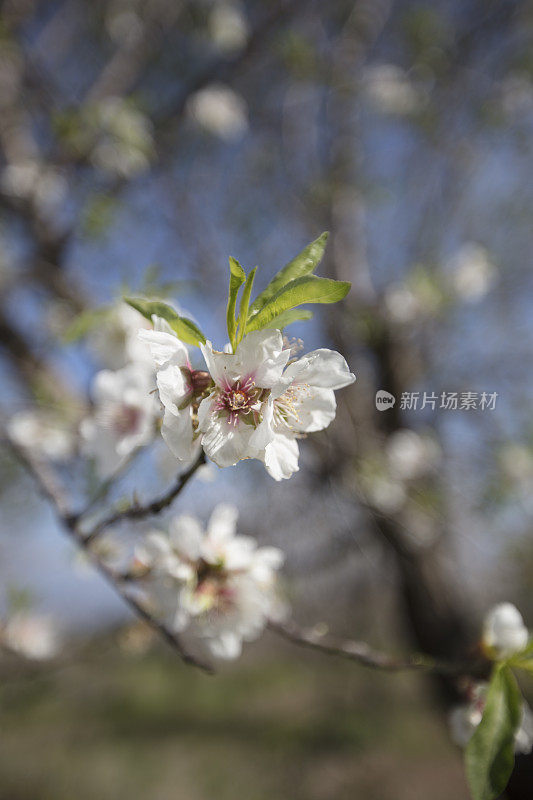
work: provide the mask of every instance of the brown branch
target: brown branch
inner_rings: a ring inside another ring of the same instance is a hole
[[[126,509],[112,513],[100,522],[83,537],[86,545],[90,543],[104,530],[125,520],[132,519],[138,520],[159,513],[170,505],[181,492],[200,466],[204,465],[206,461],[205,454],[202,450],[195,462],[183,473],[179,475],[175,484],[164,494],[159,498],[144,505],[134,503]],[[81,512],[76,518],[77,523],[85,512]]]
[[[291,621],[283,623],[269,622],[268,629],[298,646],[315,650],[324,654],[336,656],[356,662],[363,666],[390,672],[403,671],[424,671],[444,675],[458,677],[464,675],[481,678],[486,676],[487,662],[481,659],[474,659],[462,662],[449,662],[438,660],[428,655],[415,653],[404,657],[395,657],[371,647],[367,642],[335,638],[318,633],[314,628],[306,629]]]
[[[179,655],[186,664],[193,665],[209,673],[213,672],[213,667],[190,653],[178,635],[157,619],[121,585],[121,577],[98,557],[90,547],[88,539],[78,528],[79,515],[72,514],[65,494],[49,465],[35,458],[29,451],[15,443],[3,430],[2,439],[17,459],[36,482],[41,492],[54,508],[59,519],[70,538],[86,553],[94,567],[115,590],[135,614],[156,630]],[[181,478],[176,486],[161,499],[143,507],[129,509],[130,513],[126,513],[108,518],[138,518],[151,513],[156,513],[170,504],[183,488],[204,460],[199,458],[195,463]]]

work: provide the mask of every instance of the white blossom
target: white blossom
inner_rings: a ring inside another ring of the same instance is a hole
[[[284,349],[281,331],[271,330],[250,332],[238,345],[235,354],[214,351],[210,342],[201,348],[208,370],[215,385],[213,391],[201,403],[198,410],[199,430],[202,434],[201,443],[207,455],[220,467],[232,466],[243,458],[263,458],[266,444],[274,435],[268,424],[261,425],[264,398],[281,377],[290,355],[290,350]]]
[[[405,71],[396,65],[384,63],[371,66],[366,68],[363,78],[363,84],[366,96],[377,109],[385,113],[402,115],[412,113],[418,110],[424,102],[425,97],[420,88],[413,83]]]
[[[140,313],[125,303],[121,302],[114,307],[106,317],[103,322],[92,330],[89,335],[89,342],[92,350],[101,362],[109,369],[117,370],[132,362],[145,365],[147,369],[153,370],[153,361],[148,346],[140,340],[138,336],[139,329],[143,327],[150,328],[150,323],[142,317]]]
[[[38,660],[47,660],[57,655],[61,645],[61,638],[58,630],[52,618],[29,611],[19,611],[12,614],[1,631],[0,636],[2,643],[9,649],[29,659]]]
[[[339,353],[326,349],[320,349],[311,352],[299,359],[289,364],[280,378],[272,387],[265,409],[263,426],[268,423],[273,435],[263,435],[266,443],[263,458],[268,472],[276,480],[288,478],[298,469],[298,458],[299,452],[297,438],[303,434],[319,431],[329,426],[336,414],[336,402],[334,391],[355,382],[355,376],[351,373],[345,360]]]
[[[146,582],[151,599],[164,616],[167,624],[176,632],[187,630],[205,641],[212,654],[219,658],[235,658],[240,654],[243,641],[251,641],[259,636],[270,618],[279,617],[282,607],[276,593],[276,573],[284,559],[280,550],[270,547],[259,547],[251,537],[236,535],[237,510],[231,506],[221,504],[213,512],[205,533],[196,517],[184,516],[174,518],[170,523],[168,535],[157,531],[149,535],[145,544],[136,550],[137,563],[144,564],[148,571]]]
[[[472,685],[469,690],[469,701],[452,709],[448,718],[451,736],[453,741],[462,748],[466,747],[475,730],[481,721],[486,701],[487,683],[478,683]],[[515,734],[514,747],[515,753],[530,753],[533,747],[533,715],[528,705],[524,702],[522,708],[520,724]]]
[[[516,607],[508,601],[494,606],[487,615],[484,622],[482,642],[485,648],[490,652],[495,654],[497,658],[503,659],[519,653],[525,649],[529,640],[529,632],[524,624],[522,616]]]
[[[94,407],[92,415],[82,421],[80,428],[84,452],[95,458],[98,471],[102,478],[109,478],[137,448],[150,442],[154,435],[155,422],[158,411],[157,403],[152,393],[152,379],[145,369],[137,364],[133,363],[117,371],[101,370],[95,377],[92,389]]]
[[[194,121],[206,130],[226,141],[230,142],[240,139],[246,132],[248,128],[248,111],[244,99],[230,88],[222,84],[212,84],[193,94],[187,103],[187,111]]]
[[[440,450],[438,444],[428,436],[423,436],[414,431],[406,429],[395,432],[388,438],[386,446],[386,454],[389,468],[394,477],[405,480],[416,479],[426,474],[436,466],[440,457]]]
[[[16,413],[10,419],[8,425],[8,432],[11,439],[19,445],[32,451],[38,455],[54,461],[65,461],[74,453],[74,437],[73,433],[64,422],[59,419],[57,415],[44,410],[35,409]]]
[[[468,242],[462,246],[448,262],[446,266],[453,290],[463,301],[474,302],[485,296],[492,287],[496,279],[497,274],[495,266],[491,261],[487,250],[479,244],[472,242]]]
[[[229,53],[240,50],[247,42],[249,30],[242,5],[234,0],[230,3],[225,0],[217,0],[209,16],[208,23],[209,32],[212,39],[221,51]]]
[[[198,452],[200,445],[193,426],[194,408],[193,402],[207,387],[210,382],[209,375],[204,371],[194,370],[191,365],[186,347],[178,338],[167,322],[154,314],[153,319],[154,330],[140,330],[138,336],[148,347],[157,368],[156,381],[160,400],[164,407],[164,414],[161,433],[169,449],[178,460],[184,462],[192,460]]]

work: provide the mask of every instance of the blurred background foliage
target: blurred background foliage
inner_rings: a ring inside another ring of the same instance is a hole
[[[285,589],[297,619],[394,649],[415,649],[451,658],[473,646],[481,612],[494,600],[513,599],[531,623],[533,431],[530,420],[533,280],[531,264],[533,77],[531,4],[514,0],[356,0],[105,0],[1,0],[0,5],[0,357],[2,414],[18,416],[20,433],[57,460],[76,502],[95,491],[96,477],[77,453],[74,432],[87,407],[90,381],[114,339],[109,309],[125,292],[171,298],[192,315],[218,346],[223,345],[228,254],[250,269],[259,263],[258,289],[292,256],[325,228],[332,232],[322,274],[354,283],[346,302],[288,330],[306,345],[339,348],[359,380],[340,395],[338,418],[329,430],[302,443],[301,471],[287,484],[275,485],[259,465],[246,463],[199,481],[180,498],[179,509],[206,514],[218,500],[232,498],[241,508],[241,530],[286,550]],[[21,601],[54,618],[64,633],[91,637],[66,666],[29,670],[8,660],[0,700],[3,721],[0,798],[111,797],[128,792],[132,797],[246,797],[343,798],[358,792],[368,798],[463,797],[459,758],[446,743],[442,710],[458,697],[453,684],[382,676],[283,649],[269,636],[214,680],[188,671],[157,648],[137,657],[106,630],[129,621],[121,604],[65,543],[51,512],[35,496],[33,485],[2,450],[0,545],[4,616]],[[157,495],[176,471],[159,447],[137,459],[108,500]],[[497,392],[495,410],[400,409],[402,392]],[[397,396],[395,408],[377,413],[373,397],[379,388]],[[519,775],[508,797],[530,797],[522,788]],[[143,525],[115,536],[142,535]]]

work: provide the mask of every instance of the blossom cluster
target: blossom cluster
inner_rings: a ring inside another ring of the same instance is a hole
[[[118,370],[98,372],[93,385],[93,412],[80,426],[86,453],[94,456],[101,474],[108,478],[137,448],[151,441],[160,422],[161,434],[170,451],[182,465],[191,462],[203,448],[207,457],[220,467],[232,466],[245,459],[260,459],[274,480],[289,478],[298,468],[298,438],[327,427],[336,416],[335,392],[356,380],[341,354],[322,347],[298,359],[282,331],[291,322],[312,317],[311,312],[295,310],[301,304],[338,302],[350,289],[349,283],[316,277],[313,273],[322,257],[328,234],[323,234],[280,271],[258,297],[250,304],[255,268],[247,275],[235,259],[230,259],[227,324],[229,343],[218,351],[193,321],[162,301],[130,300],[121,308],[118,329],[125,361]],[[104,333],[101,350],[108,356],[115,350],[117,337]],[[186,345],[198,346],[204,363],[194,365]],[[238,314],[237,296],[243,286]]]
[[[142,582],[155,612],[173,632],[180,633],[186,630],[205,642],[211,654],[217,658],[232,659],[240,655],[243,641],[253,640],[260,635],[269,619],[279,619],[285,610],[276,590],[276,574],[285,559],[281,550],[273,547],[258,547],[253,538],[236,534],[237,509],[228,505],[219,505],[213,512],[205,532],[196,517],[184,516],[172,518],[168,532],[153,531],[146,537],[146,541],[136,549],[135,569],[142,577]]]
[[[328,234],[324,234],[286,265],[252,303],[251,295],[256,269],[247,276],[236,260],[231,258],[227,313],[228,343],[219,351],[190,318],[160,300],[130,299],[94,338],[109,367],[96,374],[92,388],[93,409],[80,428],[85,453],[93,456],[100,475],[107,480],[141,447],[153,441],[159,433],[181,469],[198,462],[202,453],[222,469],[251,458],[261,461],[275,481],[288,478],[298,470],[299,438],[328,427],[336,415],[335,392],[356,380],[341,354],[322,347],[298,358],[297,349],[282,333],[292,321],[311,318],[310,311],[295,310],[301,304],[337,302],[347,294],[350,284],[313,276],[324,250]],[[275,548],[258,547],[252,538],[235,534],[236,510],[224,505],[214,510],[205,534],[196,518],[186,516],[172,519],[168,532],[152,531],[136,551],[132,574],[140,581],[155,615],[175,634],[186,631],[205,641],[212,655],[223,658],[237,657],[244,641],[257,638],[269,619],[278,618],[283,609],[276,588],[276,575],[284,556]],[[236,298],[243,287],[238,311]],[[194,357],[188,347],[197,347]]]
[[[324,429],[335,417],[336,405],[334,391],[352,383],[355,379],[342,356],[334,351],[323,349],[316,350],[299,359],[291,359],[292,352],[279,330],[255,331],[245,336],[234,353],[214,350],[210,341],[201,346],[206,370],[192,369],[186,347],[163,319],[155,317],[153,331],[142,330],[139,335],[149,345],[157,367],[156,381],[164,411],[161,433],[169,448],[179,461],[189,461],[202,446],[209,458],[221,467],[231,466],[244,459],[255,458],[263,461],[269,474],[277,480],[290,477],[298,468],[298,440],[303,434]]]

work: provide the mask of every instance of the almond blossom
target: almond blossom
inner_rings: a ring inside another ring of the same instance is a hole
[[[213,512],[205,533],[197,518],[190,516],[175,517],[170,523],[168,535],[161,532],[153,532],[136,552],[136,565],[142,565],[147,571],[145,582],[151,599],[172,629],[178,633],[187,629],[194,635],[205,640],[210,651],[215,657],[227,659],[235,658],[240,654],[243,641],[251,641],[260,635],[269,619],[281,615],[283,608],[276,594],[276,573],[283,561],[282,551],[272,547],[258,547],[253,537],[236,535],[237,510],[233,506],[219,505]]]
[[[26,610],[19,610],[11,615],[4,626],[0,630],[0,642],[8,649],[26,658],[34,660],[46,660],[55,657],[58,653],[62,644],[62,637],[53,619],[49,616]]]
[[[529,632],[524,624],[522,616],[516,607],[508,601],[497,605],[490,610],[486,617],[484,622],[482,643],[485,649],[492,655],[500,659],[506,658],[521,652],[526,648],[529,640]]]
[[[109,478],[137,448],[147,444],[153,439],[155,432],[155,423],[158,412],[157,404],[152,393],[152,378],[141,365],[133,363],[117,371],[103,370],[97,373],[93,383],[92,391],[94,406],[93,414],[82,421],[80,428],[84,453],[95,458],[97,469],[102,478]]]
[[[264,418],[274,434],[266,444],[263,458],[268,472],[274,479],[279,480],[290,477],[298,468],[299,449],[297,439],[304,434],[322,430],[329,426],[336,414],[336,402],[334,391],[355,382],[355,376],[351,373],[345,360],[339,353],[326,349],[318,349],[289,364],[280,378],[273,386],[267,402]]]
[[[235,354],[213,350],[211,342],[201,347],[208,370],[214,382],[213,391],[201,402],[198,412],[199,430],[202,434],[201,443],[207,455],[220,467],[232,466],[243,458],[261,458],[267,441],[273,439],[273,433],[267,425],[261,425],[263,404],[270,391],[279,381],[290,356],[290,350],[284,349],[282,333],[277,330],[263,330],[250,333],[238,344]]]
[[[144,343],[148,344],[150,352],[157,369],[156,382],[160,400],[164,408],[164,413],[161,431],[162,436],[173,455],[180,461],[190,461],[198,452],[200,445],[195,437],[194,422],[198,396],[202,395],[211,382],[208,372],[193,369],[190,362],[187,348],[179,339],[166,320],[153,315],[153,330],[140,330],[138,336]]]
[[[215,384],[213,391],[200,405],[198,414],[202,443],[207,455],[219,466],[230,466],[245,458],[257,458],[265,462],[268,473],[277,480],[290,477],[298,468],[298,437],[327,427],[335,417],[336,405],[334,390],[352,383],[355,379],[342,356],[334,351],[323,349],[314,351],[296,361],[289,362],[292,350],[284,345],[280,330],[263,330],[249,333],[237,347],[235,354],[213,351],[210,341],[201,349]]]

